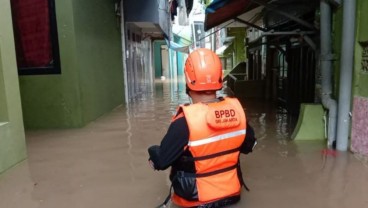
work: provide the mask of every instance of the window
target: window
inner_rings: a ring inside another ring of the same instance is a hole
[[[16,51],[18,70],[20,75],[51,74],[60,74],[60,63],[57,30],[55,8],[55,4],[54,0],[11,0],[13,19],[13,24],[15,40]]]
[[[193,37],[195,44],[196,48],[204,48],[205,46],[205,38],[204,23],[202,22],[195,21],[192,27],[192,31]]]

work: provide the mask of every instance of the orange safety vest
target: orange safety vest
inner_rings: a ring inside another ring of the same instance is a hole
[[[241,176],[238,175],[240,148],[245,138],[246,132],[246,119],[244,111],[238,100],[234,98],[225,98],[222,101],[208,104],[198,103],[186,106],[180,106],[178,112],[183,112],[189,128],[189,141],[186,147],[192,154],[196,173],[189,173],[181,171],[177,172],[172,181],[174,192],[171,200],[176,204],[183,207],[192,207],[217,201],[228,197],[240,195],[241,187]],[[181,113],[176,114],[181,117]]]

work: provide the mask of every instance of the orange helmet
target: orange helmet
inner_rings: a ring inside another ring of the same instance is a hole
[[[185,66],[185,71],[186,83],[190,90],[197,91],[218,90],[222,88],[222,67],[221,62],[218,56],[212,51],[208,49],[204,48],[199,48],[190,53],[186,61]]]

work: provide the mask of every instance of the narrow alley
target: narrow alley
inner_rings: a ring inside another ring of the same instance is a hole
[[[177,105],[190,101],[184,91],[176,91],[181,88],[167,80],[156,82],[154,92],[141,95],[139,99],[125,107],[119,107],[81,129],[25,131],[29,158],[1,176],[0,191],[0,208],[102,208],[121,208],[156,207],[163,202],[169,191],[168,170],[163,172],[153,171],[149,166],[147,149],[150,145],[159,143],[166,131]],[[290,137],[295,121],[273,106],[261,101],[244,100],[249,123],[254,127],[259,142],[254,152],[248,155],[241,155],[241,161],[246,182],[251,192],[243,190],[241,202],[232,207],[251,207],[266,208],[270,207],[295,208],[359,208],[368,206],[366,194],[368,190],[368,163],[350,153],[337,153],[323,152],[325,145],[319,141],[291,141]]]
[[[177,205],[167,204],[172,208],[202,204],[228,204],[239,198],[238,152],[251,151],[256,140],[251,136],[244,143],[244,135],[252,135],[246,125],[246,120],[253,128],[258,142],[252,153],[240,156],[243,177],[250,191],[242,189],[240,202],[230,208],[368,208],[368,54],[368,0],[121,0],[5,0],[0,2],[0,208],[159,208],[168,195],[171,187],[170,170],[153,171],[150,164],[157,169],[167,167],[162,160],[168,160],[174,169],[173,179],[183,176],[182,186],[194,196],[187,197],[175,186]],[[191,102],[185,90],[191,95],[193,105],[183,108],[186,114],[170,122],[179,105]],[[160,144],[171,123],[173,127],[163,146],[150,148],[151,162],[147,148]],[[235,96],[242,104],[234,99],[225,99],[217,105],[216,93],[220,96]],[[203,50],[198,58],[192,58],[192,54]],[[172,145],[172,140],[183,145]]]

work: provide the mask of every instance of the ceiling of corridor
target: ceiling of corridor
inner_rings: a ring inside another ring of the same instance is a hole
[[[257,24],[258,21],[262,20],[271,28],[294,19],[294,17],[299,17],[318,8],[320,0],[222,0],[225,2],[223,6],[211,13],[206,14],[205,26],[205,30],[208,30],[216,26],[223,25],[240,26],[248,25]],[[339,0],[329,0],[338,5]],[[303,25],[300,20],[299,24]]]

